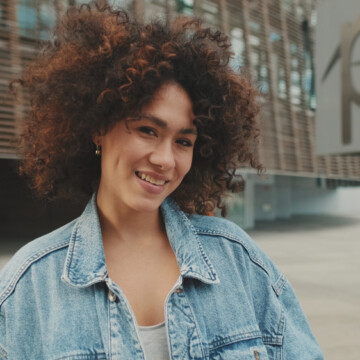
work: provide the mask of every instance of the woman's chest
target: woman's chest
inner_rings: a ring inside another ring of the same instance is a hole
[[[134,315],[138,325],[143,326],[148,326],[157,324],[164,321],[164,304],[168,295],[179,278],[180,273],[175,256],[172,251],[158,254],[129,254],[115,261],[107,261],[107,267],[109,276],[114,283],[121,289],[123,297],[125,297],[129,307]]]
[[[99,283],[81,291],[82,296],[74,294],[53,301],[50,305],[52,311],[46,314],[34,313],[28,316],[29,320],[26,326],[19,330],[18,336],[23,336],[25,342],[15,358],[40,359],[111,359],[115,360],[126,359],[145,359],[134,315],[128,302],[121,289],[108,279],[104,283]],[[171,359],[176,360],[198,359],[217,360],[237,360],[280,359],[281,343],[271,343],[271,334],[264,334],[264,330],[260,328],[249,300],[239,298],[236,303],[228,297],[228,301],[220,300],[218,293],[214,292],[206,285],[202,292],[196,281],[197,292],[194,300],[193,287],[188,285],[195,282],[191,279],[185,283],[179,284],[169,295],[162,309],[166,323],[166,331]],[[44,307],[49,308],[49,299]],[[264,339],[269,339],[268,343],[264,344]]]

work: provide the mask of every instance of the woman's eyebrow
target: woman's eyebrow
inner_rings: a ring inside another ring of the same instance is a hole
[[[151,121],[160,127],[165,129],[169,125],[165,121],[153,115],[147,114],[140,114],[140,117],[147,119],[147,120]],[[194,127],[188,128],[184,128],[180,129],[179,133],[184,134],[190,134],[197,135],[197,131],[195,125]]]
[[[166,128],[167,127],[167,123],[163,120],[155,116],[148,114],[140,114],[140,118],[144,118],[151,121],[157,125],[162,128]]]

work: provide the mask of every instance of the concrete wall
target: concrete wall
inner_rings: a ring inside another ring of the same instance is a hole
[[[289,218],[293,215],[306,215],[311,214],[355,217],[360,218],[360,188],[354,187],[348,187],[333,189],[329,189],[324,186],[324,183],[315,178],[298,177],[269,175],[265,178],[260,178],[255,175],[248,175],[246,191],[251,191],[253,196],[251,201],[249,194],[245,194],[245,207],[244,214],[249,219],[243,223],[245,227],[250,228],[254,226],[255,221],[260,220],[269,220]],[[248,206],[252,201],[252,207]]]
[[[277,218],[285,219],[290,218],[293,212],[292,189],[292,177],[281,176],[276,178],[276,191],[275,189],[276,197],[276,204]]]
[[[274,220],[277,216],[277,190],[275,184],[275,176],[271,175],[267,175],[266,177],[259,177],[253,178],[254,186],[254,214],[255,220]]]
[[[343,188],[339,188],[335,190],[312,188],[293,188],[292,192],[293,204],[293,214],[324,214],[336,216],[344,216],[360,218],[360,189],[356,187]]]

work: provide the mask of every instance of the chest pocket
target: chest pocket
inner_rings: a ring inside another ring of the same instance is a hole
[[[217,346],[215,348],[209,349],[209,360],[269,360],[266,349],[261,337],[254,337],[254,338],[232,341],[228,343]]]

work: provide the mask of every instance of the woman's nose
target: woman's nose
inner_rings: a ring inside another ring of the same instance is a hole
[[[163,170],[168,170],[174,167],[175,165],[175,159],[173,151],[172,144],[169,142],[163,142],[161,143],[160,143],[154,148],[149,157],[149,161],[154,165],[162,169]]]

